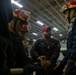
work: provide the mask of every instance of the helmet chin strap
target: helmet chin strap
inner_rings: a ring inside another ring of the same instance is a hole
[[[16,29],[16,25],[18,20],[15,16],[14,21],[14,32],[18,33],[17,32]]]
[[[71,10],[69,10],[68,19],[69,24],[71,20],[70,18],[70,14]]]
[[[71,20],[70,18],[70,14],[71,10],[69,10],[68,19],[69,24]],[[76,12],[75,8],[74,10],[73,17],[76,17],[74,15]]]
[[[76,9],[74,9],[73,18],[74,17],[76,17],[76,15],[74,15],[76,13]]]

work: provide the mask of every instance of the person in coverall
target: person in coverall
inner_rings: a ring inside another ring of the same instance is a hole
[[[12,10],[11,1],[9,0],[0,0],[0,75],[4,75],[6,67],[5,69],[6,62],[5,64],[6,60],[6,56],[5,51],[8,45],[9,40],[10,36],[8,28],[8,24],[13,18],[13,14]]]
[[[67,34],[67,51],[68,51],[65,57],[61,62],[59,62],[57,65],[59,65],[56,70],[58,70],[59,69],[59,71],[64,69],[63,68],[65,65],[66,64],[65,75],[76,75],[76,0],[74,0],[70,2],[63,6],[63,13],[64,13],[65,17],[66,18],[69,24],[68,24],[68,34]],[[66,64],[67,63],[67,64]],[[62,72],[62,71],[61,72]]]
[[[33,61],[35,64],[39,64],[40,67],[41,65],[42,71],[42,75],[55,75],[53,74],[52,74],[54,66],[55,67],[57,59],[58,59],[60,50],[60,45],[59,41],[53,38],[51,38],[51,28],[48,26],[44,26],[42,29],[43,34],[43,38],[41,38],[37,40],[36,40],[31,49],[31,56],[33,60]]]
[[[9,23],[9,27],[8,28],[10,32],[11,38],[10,37],[10,42],[6,51],[7,59],[6,57],[7,62],[6,60],[6,65],[8,69],[7,71],[6,70],[6,75],[10,74],[10,70],[9,69],[16,68],[23,68],[23,74],[20,75],[29,75],[35,70],[34,65],[33,67],[31,61],[27,56],[23,46],[22,39],[19,34],[19,32],[23,30],[24,29],[24,25],[27,25],[28,23],[28,19],[30,14],[31,13],[25,10],[15,9],[13,12],[14,17],[12,21]]]

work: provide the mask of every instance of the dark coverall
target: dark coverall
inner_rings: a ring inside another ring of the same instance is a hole
[[[30,59],[28,58],[24,49],[22,41],[20,36],[14,33],[10,32],[11,37],[10,42],[6,51],[7,56],[6,61],[7,59],[6,63],[7,69],[8,67],[8,72],[10,72],[9,69],[14,68],[23,68],[24,70],[24,71],[23,75],[28,75],[32,73],[34,70],[35,72],[35,68],[31,65],[32,63]]]
[[[48,44],[47,46],[46,42],[44,38],[40,39],[38,39],[33,45],[31,49],[31,56],[34,62],[38,62],[39,61],[38,58],[40,56],[45,56],[47,60],[48,60],[52,63],[50,67],[53,67],[54,68],[58,57],[59,57],[60,48],[60,44],[58,40],[56,40],[53,38],[50,39]],[[49,70],[48,68],[49,74],[51,72],[50,68]],[[42,75],[44,74],[43,72]]]
[[[7,47],[8,43],[7,41],[9,41],[10,35],[9,34],[8,27],[8,23],[13,19],[13,15],[12,8],[10,0],[0,0],[0,75],[4,75],[5,71],[4,73],[5,65],[5,51]]]
[[[68,52],[64,59],[63,58],[62,64],[64,64],[65,66],[66,62],[67,62],[66,72],[65,70],[66,75],[76,75],[76,65],[75,67],[76,59],[76,17],[74,17],[71,21],[68,34],[67,41],[67,48]]]

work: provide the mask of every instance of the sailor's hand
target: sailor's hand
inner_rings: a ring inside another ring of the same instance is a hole
[[[45,66],[47,69],[51,64],[51,62],[50,61],[46,61]]]
[[[39,55],[38,60],[43,60],[47,58],[44,56],[40,56]]]

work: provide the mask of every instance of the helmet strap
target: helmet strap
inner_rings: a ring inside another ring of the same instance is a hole
[[[76,17],[76,15],[74,15],[76,13],[76,9],[74,9],[73,18],[74,17]]]
[[[18,20],[15,16],[14,21],[14,32],[18,33],[17,32],[16,29],[16,25]]]
[[[68,19],[69,24],[71,20],[70,18],[70,15],[71,9],[69,10]],[[76,10],[74,10],[73,17],[76,17],[74,15],[76,12]]]
[[[19,16],[15,17],[14,18],[14,29],[13,29],[16,34],[17,32],[16,28],[18,20],[22,21],[23,20],[19,19]],[[26,23],[24,20],[24,24],[28,25],[26,24],[28,24],[27,20]]]
[[[68,19],[69,24],[70,22],[71,19],[70,18],[70,11],[72,10],[69,10]]]

